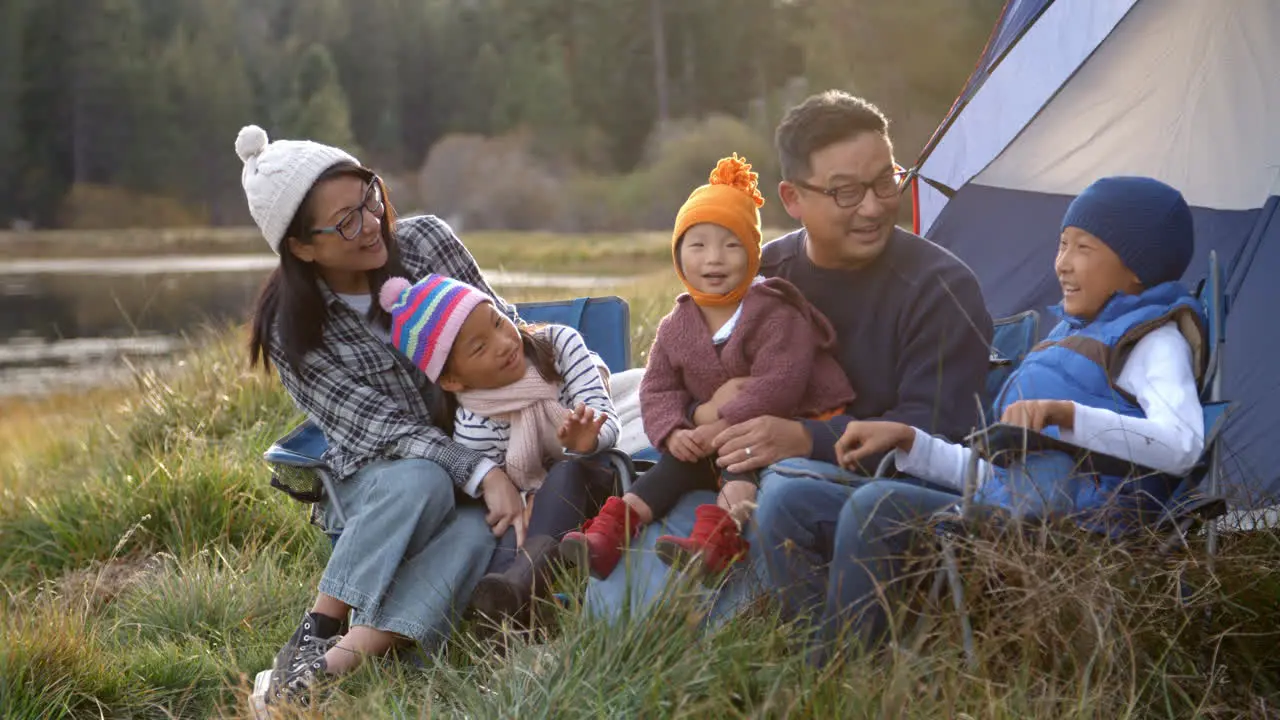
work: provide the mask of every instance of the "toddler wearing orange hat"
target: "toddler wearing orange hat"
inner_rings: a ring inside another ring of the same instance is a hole
[[[721,488],[717,503],[699,506],[690,538],[662,536],[656,546],[664,561],[715,577],[746,552],[740,527],[756,497],[755,476],[730,474],[717,469],[711,442],[723,429],[758,416],[823,417],[842,411],[855,395],[835,356],[835,332],[826,318],[787,280],[758,278],[762,238],[759,209],[765,202],[758,189],[758,175],[736,154],[719,161],[707,184],[694,190],[677,215],[671,243],[675,268],[687,291],[678,297],[674,310],[660,322],[639,394],[646,435],[662,455],[653,469],[643,475],[623,498],[609,498],[599,514],[562,540],[561,558],[590,567],[592,576],[607,577],[616,565],[626,544],[647,524],[666,515],[687,491]],[[696,428],[688,415],[691,405],[707,403],[721,386],[735,378],[745,378],[738,394],[720,408],[718,421]]]

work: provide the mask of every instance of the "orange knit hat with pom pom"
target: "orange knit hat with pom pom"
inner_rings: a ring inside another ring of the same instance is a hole
[[[717,307],[730,306],[739,304],[759,270],[762,238],[759,209],[765,202],[758,189],[758,174],[751,171],[751,165],[734,153],[732,157],[721,159],[711,173],[709,183],[694,190],[677,214],[672,239],[673,258],[678,274],[695,303],[701,306]],[[723,295],[701,293],[692,287],[684,275],[679,258],[679,243],[687,229],[702,223],[712,223],[730,230],[743,244],[748,254],[747,274],[738,287]]]

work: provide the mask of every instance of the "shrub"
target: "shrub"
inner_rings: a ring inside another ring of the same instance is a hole
[[[59,216],[59,226],[69,229],[161,228],[208,226],[210,221],[208,209],[191,207],[174,198],[140,193],[121,187],[79,183],[72,187],[63,201]]]
[[[767,137],[738,119],[716,114],[704,120],[674,123],[659,131],[650,139],[641,167],[630,174],[611,176],[583,175],[570,184],[570,206],[574,215],[572,228],[590,231],[613,231],[639,229],[667,229],[673,224],[675,214],[693,189],[705,183],[718,160],[735,152],[747,159],[760,176],[761,192],[767,197],[761,220],[767,225],[775,225],[786,216],[772,191],[779,178],[775,154]]]
[[[420,175],[420,197],[428,210],[467,230],[496,229],[524,230],[537,229],[567,232],[615,232],[645,229],[666,230],[689,193],[707,180],[718,159],[736,152],[749,160],[760,175],[761,190],[768,200],[762,211],[763,222],[774,225],[786,218],[772,190],[778,180],[777,162],[769,137],[736,118],[716,114],[703,120],[676,122],[659,131],[648,141],[641,167],[628,174],[610,176],[582,171],[564,178],[539,157],[530,134],[520,133],[492,138],[470,135],[449,135],[433,147]]]
[[[445,218],[456,227],[471,230],[498,229],[520,230],[551,229],[559,226],[563,193],[562,182],[551,174],[529,149],[530,137],[524,133],[492,138],[473,135],[450,135],[432,147],[420,176],[420,197],[429,212]]]

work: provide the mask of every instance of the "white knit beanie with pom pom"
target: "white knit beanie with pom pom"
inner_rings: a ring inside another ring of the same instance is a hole
[[[242,182],[250,212],[271,249],[278,254],[286,232],[304,197],[319,176],[334,165],[344,162],[360,165],[357,159],[341,149],[311,141],[280,140],[270,143],[266,131],[254,124],[240,129],[235,144],[236,153],[244,163]]]

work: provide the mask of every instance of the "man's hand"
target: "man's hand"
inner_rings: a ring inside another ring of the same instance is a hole
[[[523,503],[519,491],[502,468],[494,468],[482,478],[483,499],[488,510],[486,519],[496,537],[501,538],[509,527],[515,527],[517,546],[522,547],[525,539],[526,525]]]
[[[798,457],[810,457],[814,443],[807,429],[798,421],[766,416],[752,419],[730,427],[719,434],[713,441],[713,449],[720,454],[716,464],[732,473],[742,473],[763,468],[787,458]]]
[[[1075,404],[1069,401],[1053,400],[1024,400],[1015,402],[1007,407],[1001,417],[1001,423],[1019,426],[1035,432],[1041,432],[1045,427],[1056,426],[1065,430],[1074,429]]]
[[[693,418],[695,425],[700,426],[712,424],[720,420],[719,409],[735,398],[741,391],[749,377],[731,378],[719,387],[708,402],[698,406],[695,410]]]
[[[709,448],[704,448],[695,438],[694,431],[687,429],[677,429],[670,434],[666,442],[666,451],[680,461],[688,463],[692,463],[706,457],[710,454]]]
[[[580,403],[575,410],[571,412],[557,432],[557,438],[563,447],[572,452],[585,455],[592,453],[597,449],[600,430],[608,417],[602,413],[597,415],[595,411]]]
[[[870,475],[861,465],[862,459],[880,454],[892,449],[909,452],[914,444],[915,432],[913,428],[902,423],[882,421],[855,422],[848,423],[842,437],[835,443],[835,453],[842,468],[853,471],[861,471],[863,475]]]

